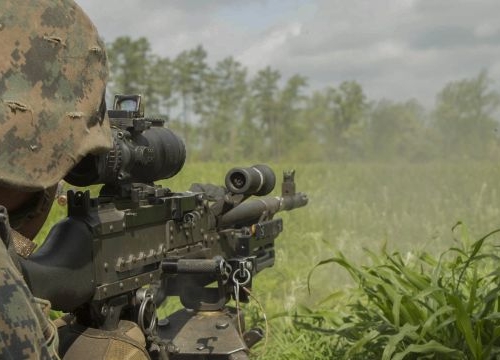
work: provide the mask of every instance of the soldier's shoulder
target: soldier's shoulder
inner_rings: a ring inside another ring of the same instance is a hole
[[[44,345],[45,340],[36,314],[36,304],[24,281],[12,262],[3,242],[0,240],[0,359],[50,359],[49,353],[47,349]]]

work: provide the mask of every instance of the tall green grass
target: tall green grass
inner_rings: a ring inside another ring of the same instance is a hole
[[[492,237],[498,229],[468,246],[466,238],[462,247],[454,247],[437,257],[426,252],[411,258],[405,258],[399,253],[365,251],[369,265],[356,265],[340,253],[319,263],[318,268],[334,263],[345,269],[357,285],[343,292],[343,303],[341,307],[322,305],[315,310],[299,306],[293,318],[296,331],[305,330],[309,332],[310,342],[327,342],[333,357],[345,359],[372,359],[395,360],[421,358],[438,359],[496,359],[500,354],[500,294],[498,244]]]

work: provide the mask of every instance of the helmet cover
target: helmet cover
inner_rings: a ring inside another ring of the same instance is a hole
[[[105,115],[104,93],[108,74],[107,61],[104,46],[94,26],[82,10],[71,0],[27,0],[19,1],[0,1],[0,185],[31,191],[47,188],[55,184],[85,155],[106,150],[111,146],[111,135],[109,121]]]

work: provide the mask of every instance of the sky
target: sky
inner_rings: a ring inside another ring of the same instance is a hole
[[[285,80],[297,73],[307,77],[310,90],[331,86],[337,87],[342,81],[356,81],[361,84],[369,100],[390,99],[396,101],[416,99],[428,107],[432,107],[437,93],[449,82],[477,76],[481,70],[486,70],[493,81],[492,87],[500,91],[500,1],[495,0],[86,0],[76,0],[94,22],[104,40],[109,43],[119,36],[128,36],[134,39],[145,36],[151,44],[153,52],[161,56],[173,58],[182,51],[191,49],[200,44],[206,49],[211,64],[231,55],[249,69],[250,76],[266,66],[278,69]]]

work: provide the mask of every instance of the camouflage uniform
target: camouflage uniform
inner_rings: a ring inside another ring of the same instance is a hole
[[[59,359],[54,351],[57,346],[57,335],[56,330],[41,310],[35,299],[29,290],[9,254],[7,248],[12,242],[5,208],[0,206],[0,253],[0,359]]]
[[[100,152],[110,149],[112,138],[104,100],[104,95],[108,73],[105,49],[93,24],[78,6],[71,0],[0,0],[0,189],[9,189],[36,194],[33,198],[43,199],[47,189],[54,189],[67,172],[87,154]],[[0,205],[0,311],[0,359],[45,359],[57,357],[51,351],[51,347],[57,347],[57,334],[40,307],[40,301],[33,297],[16,267],[17,257],[14,246],[5,208]],[[13,228],[26,235],[25,225],[33,224],[38,216],[47,216],[46,206],[40,211],[37,203],[24,205],[21,210],[9,211]],[[83,352],[93,346],[91,341],[83,347],[78,356],[89,357]],[[135,359],[148,358],[144,349],[140,349]],[[110,333],[117,343],[122,336]],[[129,334],[137,327],[132,325],[126,328]]]

